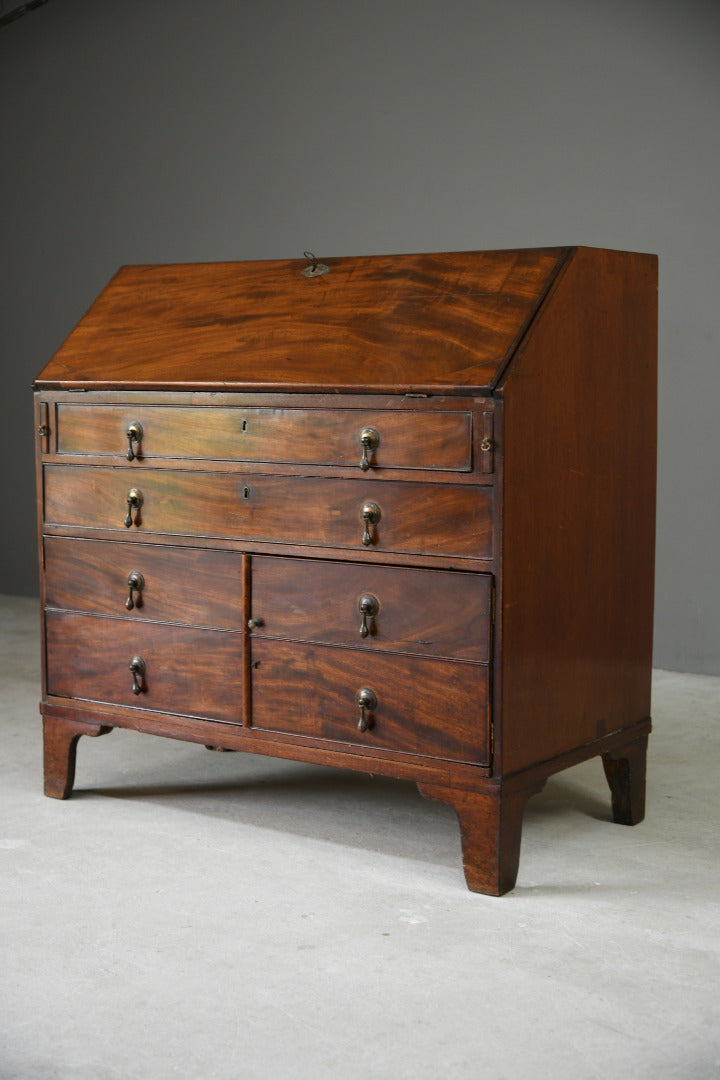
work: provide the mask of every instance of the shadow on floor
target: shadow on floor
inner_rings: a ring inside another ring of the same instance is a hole
[[[172,783],[157,782],[157,771],[153,770],[153,781],[75,790],[73,799],[103,798],[149,802],[183,811],[233,821],[246,826],[275,830],[318,840],[444,865],[458,865],[460,840],[455,812],[447,805],[422,798],[412,782],[317,765],[261,759],[248,762],[246,756],[236,756],[250,774],[214,779],[205,776]],[[550,778],[542,792],[530,799],[525,811],[524,830],[528,835],[550,819],[567,819],[569,813],[600,821],[611,821],[609,793],[605,801],[565,775]]]

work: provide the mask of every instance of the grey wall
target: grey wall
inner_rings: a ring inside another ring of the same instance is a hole
[[[695,0],[381,0],[245,0],[54,0],[0,31],[1,229],[0,360],[3,378],[1,592],[32,593],[36,586],[30,382],[119,265],[129,262],[296,257],[309,247],[321,256],[577,243],[658,252],[661,263],[660,438],[657,574],[656,664],[673,669],[720,673],[720,610],[718,462],[720,458],[718,347],[720,103],[720,7]]]

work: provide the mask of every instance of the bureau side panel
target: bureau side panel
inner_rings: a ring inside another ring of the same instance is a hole
[[[649,716],[653,617],[656,441],[657,261],[654,256],[580,249],[567,267],[516,358],[503,387],[505,432],[502,603],[502,773],[507,774],[583,745]]]

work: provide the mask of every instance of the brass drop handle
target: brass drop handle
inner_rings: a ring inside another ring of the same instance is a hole
[[[124,520],[125,527],[130,528],[133,524],[140,526],[140,509],[143,504],[143,496],[141,491],[136,488],[132,488],[127,495],[127,514]],[[135,510],[135,516],[133,519],[133,510]]]
[[[381,518],[381,509],[375,502],[367,501],[362,506],[361,516],[364,524],[364,528],[362,538],[362,545],[369,546],[373,541],[369,526],[376,526],[379,522]]]
[[[145,585],[144,576],[138,571],[133,571],[128,575],[127,583],[129,592],[125,604],[127,610],[133,610],[134,607],[140,607],[142,604],[142,591]],[[134,592],[138,593],[137,599],[132,596]]]
[[[139,445],[143,435],[143,430],[142,425],[136,421],[130,424],[127,429],[126,434],[128,441],[128,447],[126,455],[128,461],[134,461],[140,448]],[[134,442],[138,444],[137,448],[133,447]]]
[[[357,692],[356,702],[360,711],[358,730],[363,733],[373,726],[373,718],[371,714],[377,709],[378,705],[377,697],[374,691],[368,688],[362,688]]]
[[[358,601],[358,609],[362,615],[362,621],[359,631],[361,638],[366,638],[370,631],[368,624],[368,619],[376,616],[379,610],[379,600],[372,594],[363,594]]]
[[[362,454],[360,463],[360,467],[363,471],[367,471],[370,467],[370,463],[368,459],[368,452],[373,451],[378,447],[380,440],[380,436],[376,429],[370,427],[366,427],[361,431],[359,440],[362,447]]]
[[[138,656],[133,656],[128,667],[132,674],[133,683],[132,688],[133,694],[138,695],[145,690],[144,680],[146,669],[146,664],[142,657]]]

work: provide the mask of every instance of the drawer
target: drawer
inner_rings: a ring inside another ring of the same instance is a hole
[[[325,646],[256,639],[252,640],[252,727],[305,736],[332,739],[363,746],[483,764],[488,762],[488,668],[484,665],[378,653]],[[378,704],[364,714],[368,730],[361,731],[357,695],[363,689],[372,690]]]
[[[377,651],[394,651],[483,662],[489,659],[491,588],[490,575],[447,571],[423,570],[315,560],[295,560],[276,557],[253,556],[251,617],[261,624],[252,631],[259,638],[283,638],[368,648]]]
[[[345,410],[159,406],[85,405],[59,403],[57,412],[58,452],[70,454],[105,455],[124,460],[129,449],[128,428],[139,424],[142,437],[133,440],[132,451],[138,464],[160,458],[181,458],[352,466],[360,466],[363,459],[362,432],[369,431],[370,446],[366,454],[368,468],[390,468],[468,471],[472,468],[471,412],[436,412],[392,410]]]
[[[164,625],[57,611],[46,611],[47,694],[198,717],[237,724],[241,723],[242,683],[242,636],[232,632],[171,625]],[[141,694],[133,694],[133,678],[129,665],[134,657],[140,657],[146,665]]]
[[[233,552],[87,540],[65,537],[45,537],[46,606],[98,614],[129,617],[136,621],[151,620],[187,623],[227,629],[239,629],[242,624],[241,589],[241,556]]]
[[[139,475],[120,468],[61,465],[44,466],[45,523],[92,529],[117,530],[130,540],[148,532],[233,538],[305,545],[484,558],[491,555],[492,523],[492,489],[475,486],[270,475],[255,475],[244,478],[231,474],[148,469]],[[125,528],[131,491],[139,491],[142,502],[139,511],[132,509],[130,528]],[[362,517],[367,505],[374,508],[367,522]]]

